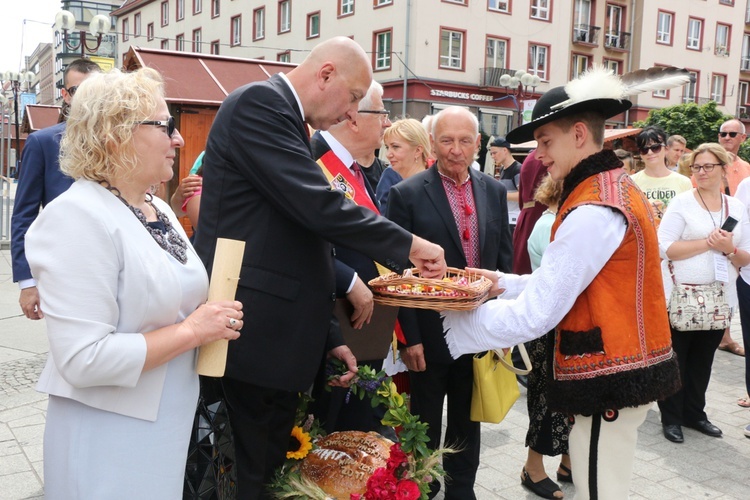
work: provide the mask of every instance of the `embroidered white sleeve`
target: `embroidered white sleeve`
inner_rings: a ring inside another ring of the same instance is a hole
[[[473,312],[443,312],[443,324],[449,349],[454,359],[464,354],[509,347],[542,336],[557,325],[572,307],[579,294],[586,288],[600,271],[624,239],[626,228],[624,216],[606,207],[587,205],[573,211],[559,228],[555,240],[548,247],[542,259],[541,266],[529,277],[525,287],[516,300],[497,299],[484,304]]]

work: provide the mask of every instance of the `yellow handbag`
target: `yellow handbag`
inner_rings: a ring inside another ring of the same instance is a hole
[[[526,350],[523,344],[519,344],[517,347],[527,369],[519,369],[514,367],[511,360],[512,348],[504,357],[501,351],[493,350],[477,354],[473,357],[473,385],[470,417],[472,421],[480,422],[497,423],[501,422],[520,395],[516,374],[527,375],[531,370],[531,364]]]

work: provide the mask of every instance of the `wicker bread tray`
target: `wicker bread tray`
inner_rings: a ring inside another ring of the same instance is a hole
[[[466,270],[448,267],[446,277],[442,279],[433,279],[421,278],[418,268],[407,269],[402,275],[392,273],[377,277],[369,282],[374,297],[374,301],[384,305],[436,310],[455,310],[462,311],[475,309],[487,299],[492,284],[490,280],[478,274],[468,273]]]

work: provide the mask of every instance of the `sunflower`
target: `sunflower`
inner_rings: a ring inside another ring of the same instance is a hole
[[[303,459],[312,448],[312,442],[309,434],[305,432],[300,426],[294,426],[291,433],[288,450],[286,456],[287,459]]]

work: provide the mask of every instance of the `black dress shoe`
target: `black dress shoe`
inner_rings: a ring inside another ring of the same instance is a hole
[[[687,426],[700,432],[706,435],[713,437],[721,437],[723,433],[719,428],[707,420],[701,420]]]
[[[681,427],[678,425],[663,425],[663,433],[665,438],[670,441],[676,443],[683,443],[684,439]]]

